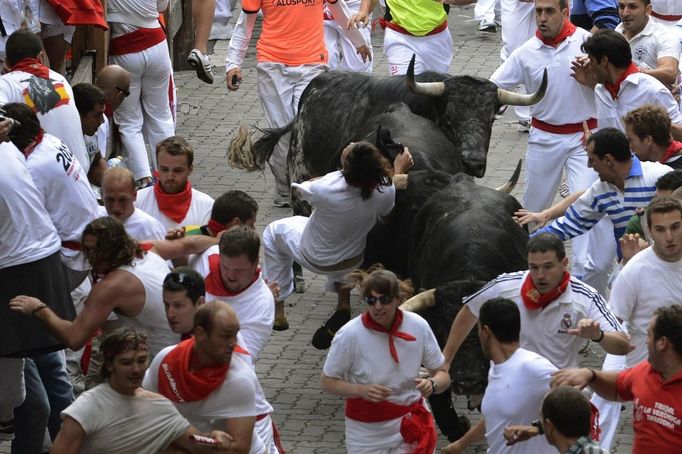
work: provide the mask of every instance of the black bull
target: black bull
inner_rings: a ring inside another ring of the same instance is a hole
[[[283,128],[266,130],[265,135],[254,143],[252,151],[256,167],[261,169],[282,136],[291,132],[287,169],[289,180],[299,182],[337,169],[339,153],[348,143],[366,138],[368,126],[374,118],[382,114],[393,104],[402,102],[415,114],[432,122],[452,145],[456,156],[460,158],[466,173],[479,177],[484,176],[493,120],[501,105],[529,105],[537,103],[544,95],[546,87],[546,75],[538,92],[526,96],[499,89],[489,80],[467,76],[453,76],[427,71],[415,77],[412,61],[406,76],[381,77],[355,73],[325,72],[314,78],[304,91],[300,101],[298,114],[292,122]],[[420,132],[417,125],[412,125],[416,137]],[[433,167],[437,170],[449,171],[445,168]],[[430,149],[439,146],[431,143]]]
[[[503,273],[527,269],[527,232],[513,220],[513,213],[521,207],[517,200],[506,193],[477,185],[470,176],[462,174],[451,176],[440,171],[410,172],[408,187],[400,196],[401,211],[405,217],[391,220],[387,228],[396,222],[393,228],[407,230],[407,237],[387,238],[383,233],[368,237],[367,263],[374,260],[388,262],[393,258],[383,255],[371,256],[380,251],[392,253],[399,248],[399,244],[384,244],[378,247],[372,242],[391,241],[403,242],[402,250],[408,249],[407,275],[412,279],[415,289],[435,289],[426,306],[416,311],[428,321],[441,347],[445,345],[452,322],[462,306],[462,299],[478,290],[488,281]],[[452,391],[456,394],[482,394],[486,384],[489,361],[483,357],[477,334],[472,332],[461,347],[451,366]],[[438,425],[450,440],[458,439],[463,430],[451,405],[450,393],[443,393],[430,399]]]

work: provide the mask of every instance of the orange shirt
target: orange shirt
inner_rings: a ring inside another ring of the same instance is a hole
[[[323,0],[242,0],[242,8],[246,13],[256,13],[259,9],[263,11],[262,31],[257,44],[257,61],[262,62],[273,62],[282,63],[289,66],[297,66],[307,64],[327,64],[328,56],[323,33]]]

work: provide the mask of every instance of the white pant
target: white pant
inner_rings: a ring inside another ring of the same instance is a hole
[[[126,164],[136,179],[152,177],[145,145],[145,136],[151,150],[152,162],[155,162],[155,149],[157,144],[168,137],[175,135],[175,127],[170,98],[173,73],[167,43],[164,41],[141,52],[119,55],[109,57],[109,63],[119,65],[128,71],[131,77],[130,94],[114,112],[114,121],[118,124],[122,144],[128,156]]]
[[[364,63],[361,56],[357,54],[355,46],[347,39],[340,26],[334,20],[324,20],[324,33],[326,46],[329,54],[329,66],[331,70],[372,73],[372,61],[369,59]],[[371,43],[370,27],[358,29],[367,43]]]
[[[328,276],[326,291],[334,291],[334,282],[343,282],[345,275],[357,268],[358,263],[347,269],[331,272],[325,272],[317,269],[300,253],[300,246],[302,235],[309,218],[302,216],[295,216],[275,221],[268,225],[263,233],[262,240],[264,255],[263,275],[267,282],[277,282],[280,287],[280,299],[284,300],[294,292],[294,276],[292,268],[294,260],[305,268],[317,274]]]
[[[516,0],[500,0],[501,18],[501,26],[502,24],[501,37],[503,46],[500,51],[500,58],[503,63],[513,51],[522,45],[534,35],[536,30],[536,25],[534,19],[534,2],[523,2]],[[530,117],[530,108],[527,106],[518,106],[514,108],[517,117],[521,120],[528,120]],[[526,93],[525,87],[521,88],[519,93]]]
[[[255,429],[257,434],[263,443],[266,448],[266,454],[280,454],[275,444],[273,430],[272,426],[273,422],[270,415],[262,419],[255,422]]]
[[[449,67],[452,60],[452,38],[448,28],[436,34],[421,37],[408,35],[397,32],[386,27],[384,37],[384,46],[383,51],[389,65],[389,76],[406,74],[412,56],[416,54],[414,73],[419,74],[429,70],[441,73],[448,73]]]
[[[292,121],[298,110],[298,106],[301,95],[311,80],[329,67],[325,65],[315,64],[296,66],[288,66],[282,63],[266,62],[258,62],[257,67],[257,85],[258,93],[267,123],[269,128],[280,128]],[[286,134],[279,140],[269,161],[270,168],[275,178],[277,194],[289,197],[289,185],[287,177],[287,158],[290,134]]]
[[[479,21],[483,21],[488,24],[492,24],[495,23],[496,14],[499,17],[501,13],[500,10],[500,0],[478,0],[475,6],[474,11],[474,16],[475,20]]]
[[[599,443],[602,448],[606,450],[610,450],[610,446],[618,426],[621,410],[622,403],[618,402],[609,401],[594,393],[590,402],[599,410],[599,422],[601,433]],[[602,367],[602,371],[620,371],[625,368],[626,360],[626,355],[617,355],[607,354]]]

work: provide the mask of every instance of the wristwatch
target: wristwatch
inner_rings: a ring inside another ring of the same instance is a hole
[[[538,429],[539,433],[539,435],[543,435],[544,433],[542,422],[541,423],[540,419],[536,419],[531,422],[531,426],[532,426]]]
[[[432,394],[435,394],[437,391],[437,386],[435,381],[434,378],[430,377],[427,379],[431,382],[432,390]]]

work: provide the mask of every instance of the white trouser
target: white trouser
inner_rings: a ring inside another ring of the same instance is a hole
[[[532,212],[539,212],[551,206],[559,186],[563,169],[566,169],[567,180],[570,193],[587,189],[599,176],[587,166],[587,155],[582,143],[583,132],[571,134],[555,134],[535,128],[530,129],[526,159],[526,183],[523,199],[523,206]],[[589,251],[602,248],[613,243],[612,225],[607,221],[602,221],[586,234],[575,237],[572,241],[572,274],[584,280]],[[596,289],[603,295],[606,287]]]
[[[388,62],[390,76],[406,74],[412,56],[416,54],[414,73],[419,74],[429,70],[441,73],[448,73],[449,67],[452,60],[452,40],[449,28],[445,29],[437,34],[419,37],[400,33],[389,28],[385,28],[383,52]]]
[[[255,429],[257,434],[263,443],[266,448],[266,454],[280,454],[275,444],[273,430],[272,426],[273,422],[270,415],[262,419],[255,422]]]
[[[478,0],[475,6],[474,11],[474,19],[478,21],[483,21],[488,24],[495,24],[496,11],[497,9],[497,16],[500,16],[500,0]]]
[[[598,231],[599,238],[603,238],[603,240],[596,240],[588,246],[587,255],[581,280],[594,288],[603,296],[607,298],[607,292],[609,280],[609,274],[616,264],[615,260],[617,255],[616,242],[614,235],[612,222],[608,216],[604,216],[589,232]]]
[[[300,253],[300,246],[302,235],[309,218],[302,216],[294,216],[275,221],[268,225],[263,233],[262,240],[264,255],[263,275],[267,282],[277,282],[280,287],[280,299],[283,300],[293,293],[294,287],[294,277],[292,266],[295,261],[314,273],[328,276],[326,290],[333,291],[335,282],[343,282],[346,274],[356,269],[359,264],[354,264],[351,268],[331,272],[319,271]]]
[[[318,64],[295,66],[288,66],[282,63],[266,62],[258,62],[257,67],[257,87],[259,97],[266,119],[269,128],[280,128],[288,124],[296,115],[300,98],[304,90],[312,79],[328,68],[326,65]],[[276,146],[268,163],[275,179],[277,195],[289,197],[289,185],[287,177],[287,158],[290,134],[287,134],[281,138]]]
[[[594,393],[591,399],[592,404],[599,410],[599,423],[601,431],[599,442],[600,446],[605,450],[609,450],[618,425],[620,416],[622,403],[618,402],[609,401]],[[625,369],[626,359],[626,355],[617,355],[607,354],[602,367],[602,371],[619,371]]]
[[[536,25],[534,19],[534,2],[522,2],[518,0],[500,0],[501,16],[501,23],[502,27],[501,36],[503,46],[500,51],[500,57],[503,63],[513,51],[522,45],[534,35],[536,30]],[[517,117],[521,120],[528,120],[530,117],[530,108],[527,106],[518,106],[514,108]],[[520,93],[526,93],[525,87],[521,86]]]
[[[232,7],[231,0],[216,0],[215,5],[214,22],[228,22],[232,15]]]
[[[362,58],[356,51],[356,49],[353,45],[346,37],[341,27],[334,20],[324,20],[324,31],[325,41],[329,56],[329,66],[331,70],[372,73],[372,61],[368,59],[365,63]],[[367,43],[371,43],[370,30],[368,27],[358,29]]]
[[[150,147],[153,162],[155,162],[155,149],[157,144],[168,137],[175,135],[175,124],[172,112],[170,93],[173,73],[167,43],[163,42],[137,53],[109,56],[109,63],[119,65],[128,71],[131,77],[130,94],[114,112],[114,120],[119,126],[120,138],[127,155],[127,166],[133,174],[136,180],[151,176],[149,161],[145,146],[145,137]]]
[[[20,358],[0,358],[0,421],[7,421],[13,419],[13,408],[20,406],[24,401],[26,392],[25,388],[23,371],[24,367],[24,360]]]

